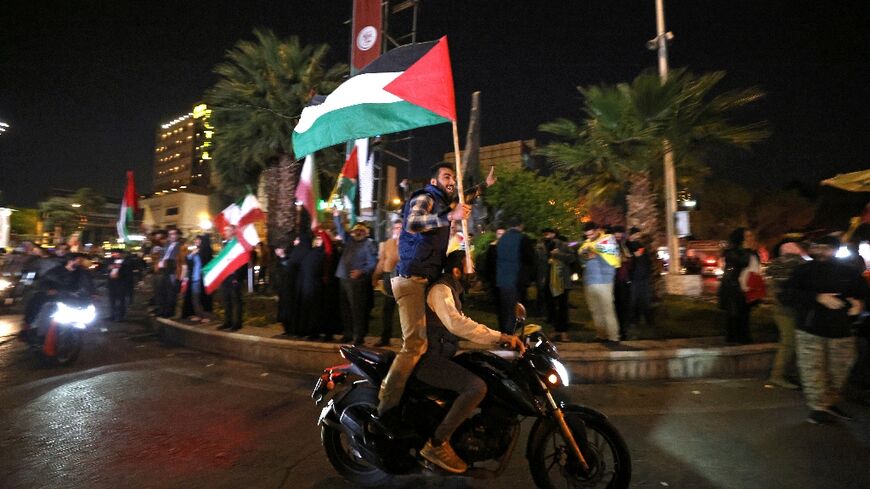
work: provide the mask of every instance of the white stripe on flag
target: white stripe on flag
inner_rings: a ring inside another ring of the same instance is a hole
[[[305,107],[302,112],[299,122],[292,131],[301,134],[310,129],[323,114],[355,105],[371,103],[376,104],[389,104],[403,101],[398,97],[382,89],[405,72],[388,72],[384,73],[367,73],[355,76],[346,81],[328,96],[322,104]]]

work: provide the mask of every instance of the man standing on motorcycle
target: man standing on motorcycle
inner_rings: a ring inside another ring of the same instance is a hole
[[[450,472],[461,473],[467,470],[467,465],[455,452],[449,442],[453,433],[464,420],[470,416],[486,395],[486,384],[479,377],[450,359],[457,353],[459,338],[482,344],[505,344],[524,353],[525,347],[519,337],[491,329],[464,316],[462,312],[461,297],[464,291],[463,284],[465,251],[458,250],[451,253],[445,260],[444,275],[431,286],[427,295],[426,324],[428,349],[420,359],[415,374],[418,379],[431,386],[452,391],[458,394],[445,417],[420,452],[422,457]]]

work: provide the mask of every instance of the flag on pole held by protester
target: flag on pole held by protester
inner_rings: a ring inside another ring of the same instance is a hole
[[[319,218],[317,205],[320,198],[320,193],[318,175],[315,166],[313,155],[309,154],[306,158],[301,172],[295,195],[297,201],[301,201],[310,216],[311,228],[313,231],[319,227]]]
[[[406,45],[392,50],[376,59],[325,98],[316,100],[321,103],[304,108],[292,135],[294,152],[298,158],[310,154],[320,149],[352,140],[365,138],[448,122],[456,120],[455,99],[452,73],[446,36],[437,41]]]
[[[236,225],[234,236],[226,242],[221,252],[202,268],[203,284],[207,294],[212,294],[226,278],[241,267],[248,263],[251,249],[261,242],[254,223],[262,221],[264,217],[258,201],[254,196],[249,194],[242,201],[230,205],[216,217],[214,224],[219,233],[223,231],[227,225]]]
[[[329,198],[329,202],[332,203],[337,199],[342,199],[344,207],[348,210],[352,226],[356,221],[356,212],[353,210],[358,188],[359,170],[359,146],[355,144],[344,164]]]
[[[122,199],[119,218],[116,224],[119,239],[124,242],[128,241],[131,234],[128,227],[133,223],[135,210],[137,209],[137,197],[135,189],[134,175],[133,171],[126,171],[126,182],[125,191]]]

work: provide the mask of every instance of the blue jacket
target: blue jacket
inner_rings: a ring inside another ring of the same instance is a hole
[[[396,270],[397,274],[403,276],[414,276],[425,277],[432,283],[441,275],[443,264],[449,241],[450,225],[435,228],[424,232],[412,233],[407,231],[410,206],[415,197],[425,193],[435,202],[430,212],[445,219],[450,210],[450,202],[445,194],[435,186],[428,184],[423,188],[413,193],[406,203],[403,212],[405,222],[399,240],[399,260]]]
[[[592,259],[585,261],[583,274],[584,284],[590,285],[603,284],[612,284],[614,280],[616,269],[605,261],[600,255],[595,254]]]

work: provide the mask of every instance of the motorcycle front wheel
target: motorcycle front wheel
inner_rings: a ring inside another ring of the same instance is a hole
[[[529,464],[534,481],[539,489],[571,488],[624,489],[629,487],[631,476],[631,462],[628,448],[618,431],[605,419],[578,413],[571,413],[572,416],[579,416],[585,424],[586,432],[586,440],[582,442],[582,435],[574,433],[575,439],[578,443],[589,467],[589,471],[585,472],[572,453],[569,445],[557,424],[548,420],[544,421],[530,435],[529,448]]]
[[[79,330],[67,327],[60,327],[57,331],[55,350],[54,355],[47,355],[41,348],[38,354],[40,361],[48,365],[58,366],[59,365],[66,365],[70,364],[76,360],[81,350],[83,342],[83,333]]]

